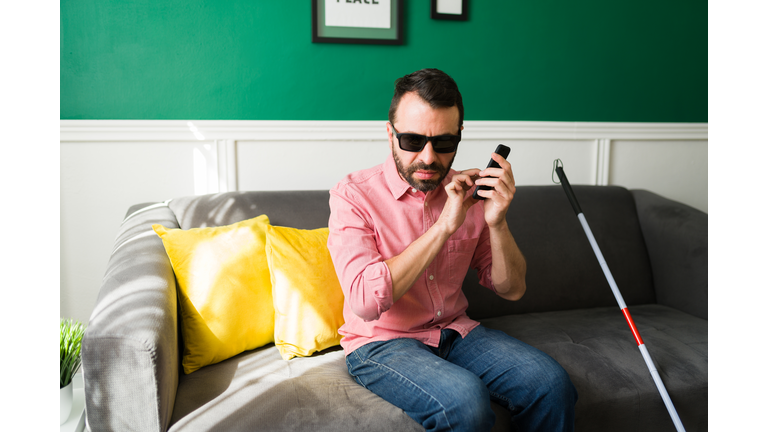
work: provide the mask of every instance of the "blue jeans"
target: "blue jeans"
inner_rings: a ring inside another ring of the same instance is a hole
[[[574,427],[574,410],[577,394],[568,374],[556,361],[546,354],[500,331],[485,328],[481,324],[463,338],[453,330],[442,330],[439,346],[434,348],[413,339],[403,338],[366,344],[348,355],[346,361],[349,372],[358,383],[403,410],[428,431],[489,431],[494,424],[495,415],[489,402],[494,401],[510,411],[515,425],[522,431],[572,431]]]

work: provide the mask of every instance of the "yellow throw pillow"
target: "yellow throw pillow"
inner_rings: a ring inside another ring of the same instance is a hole
[[[343,313],[344,297],[327,246],[328,228],[305,230],[270,225],[267,229],[266,253],[272,282],[275,314],[275,328],[274,339],[283,359],[288,360],[297,356],[308,356],[313,353],[340,344],[341,338],[338,329],[344,324]]]
[[[206,365],[217,363],[242,352],[265,345],[273,341],[274,329],[274,312],[269,271],[265,253],[266,229],[270,221],[266,214],[227,226],[189,229],[168,229],[158,224],[151,226],[161,238],[172,265],[178,283],[184,345],[182,364],[185,373],[189,374]]]

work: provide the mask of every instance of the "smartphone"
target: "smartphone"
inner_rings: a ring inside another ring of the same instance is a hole
[[[510,152],[510,148],[502,144],[499,144],[494,152],[500,155],[505,159],[507,158]],[[480,200],[485,200],[485,198],[477,194],[478,190],[491,190],[493,187],[482,185],[478,185],[473,193],[473,198]],[[489,164],[488,162],[487,168],[500,168],[499,164],[491,158]]]

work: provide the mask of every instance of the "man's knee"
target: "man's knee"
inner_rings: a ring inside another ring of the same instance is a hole
[[[571,406],[575,405],[578,395],[576,390],[568,374],[563,367],[556,362],[552,362],[555,363],[549,367],[546,374],[546,378],[542,383],[546,393],[546,397],[554,401],[557,405],[564,406]]]
[[[450,425],[452,431],[485,431],[490,430],[495,422],[495,414],[491,408],[489,391],[481,380],[476,378],[467,381],[446,393],[446,397],[441,401],[442,411],[439,415]],[[426,424],[424,428],[429,429]]]

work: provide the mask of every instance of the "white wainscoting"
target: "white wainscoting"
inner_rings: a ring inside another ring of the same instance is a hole
[[[128,207],[136,203],[159,201],[181,196],[241,190],[328,190],[347,173],[381,163],[389,152],[384,121],[132,121],[62,120],[60,124],[61,160],[61,315],[87,322],[94,304],[116,233]],[[485,167],[490,154],[498,143],[511,146],[510,160],[518,185],[552,184],[552,163],[560,158],[572,184],[611,185],[647,189],[707,212],[707,162],[708,125],[704,123],[600,123],[467,121],[453,168]]]

